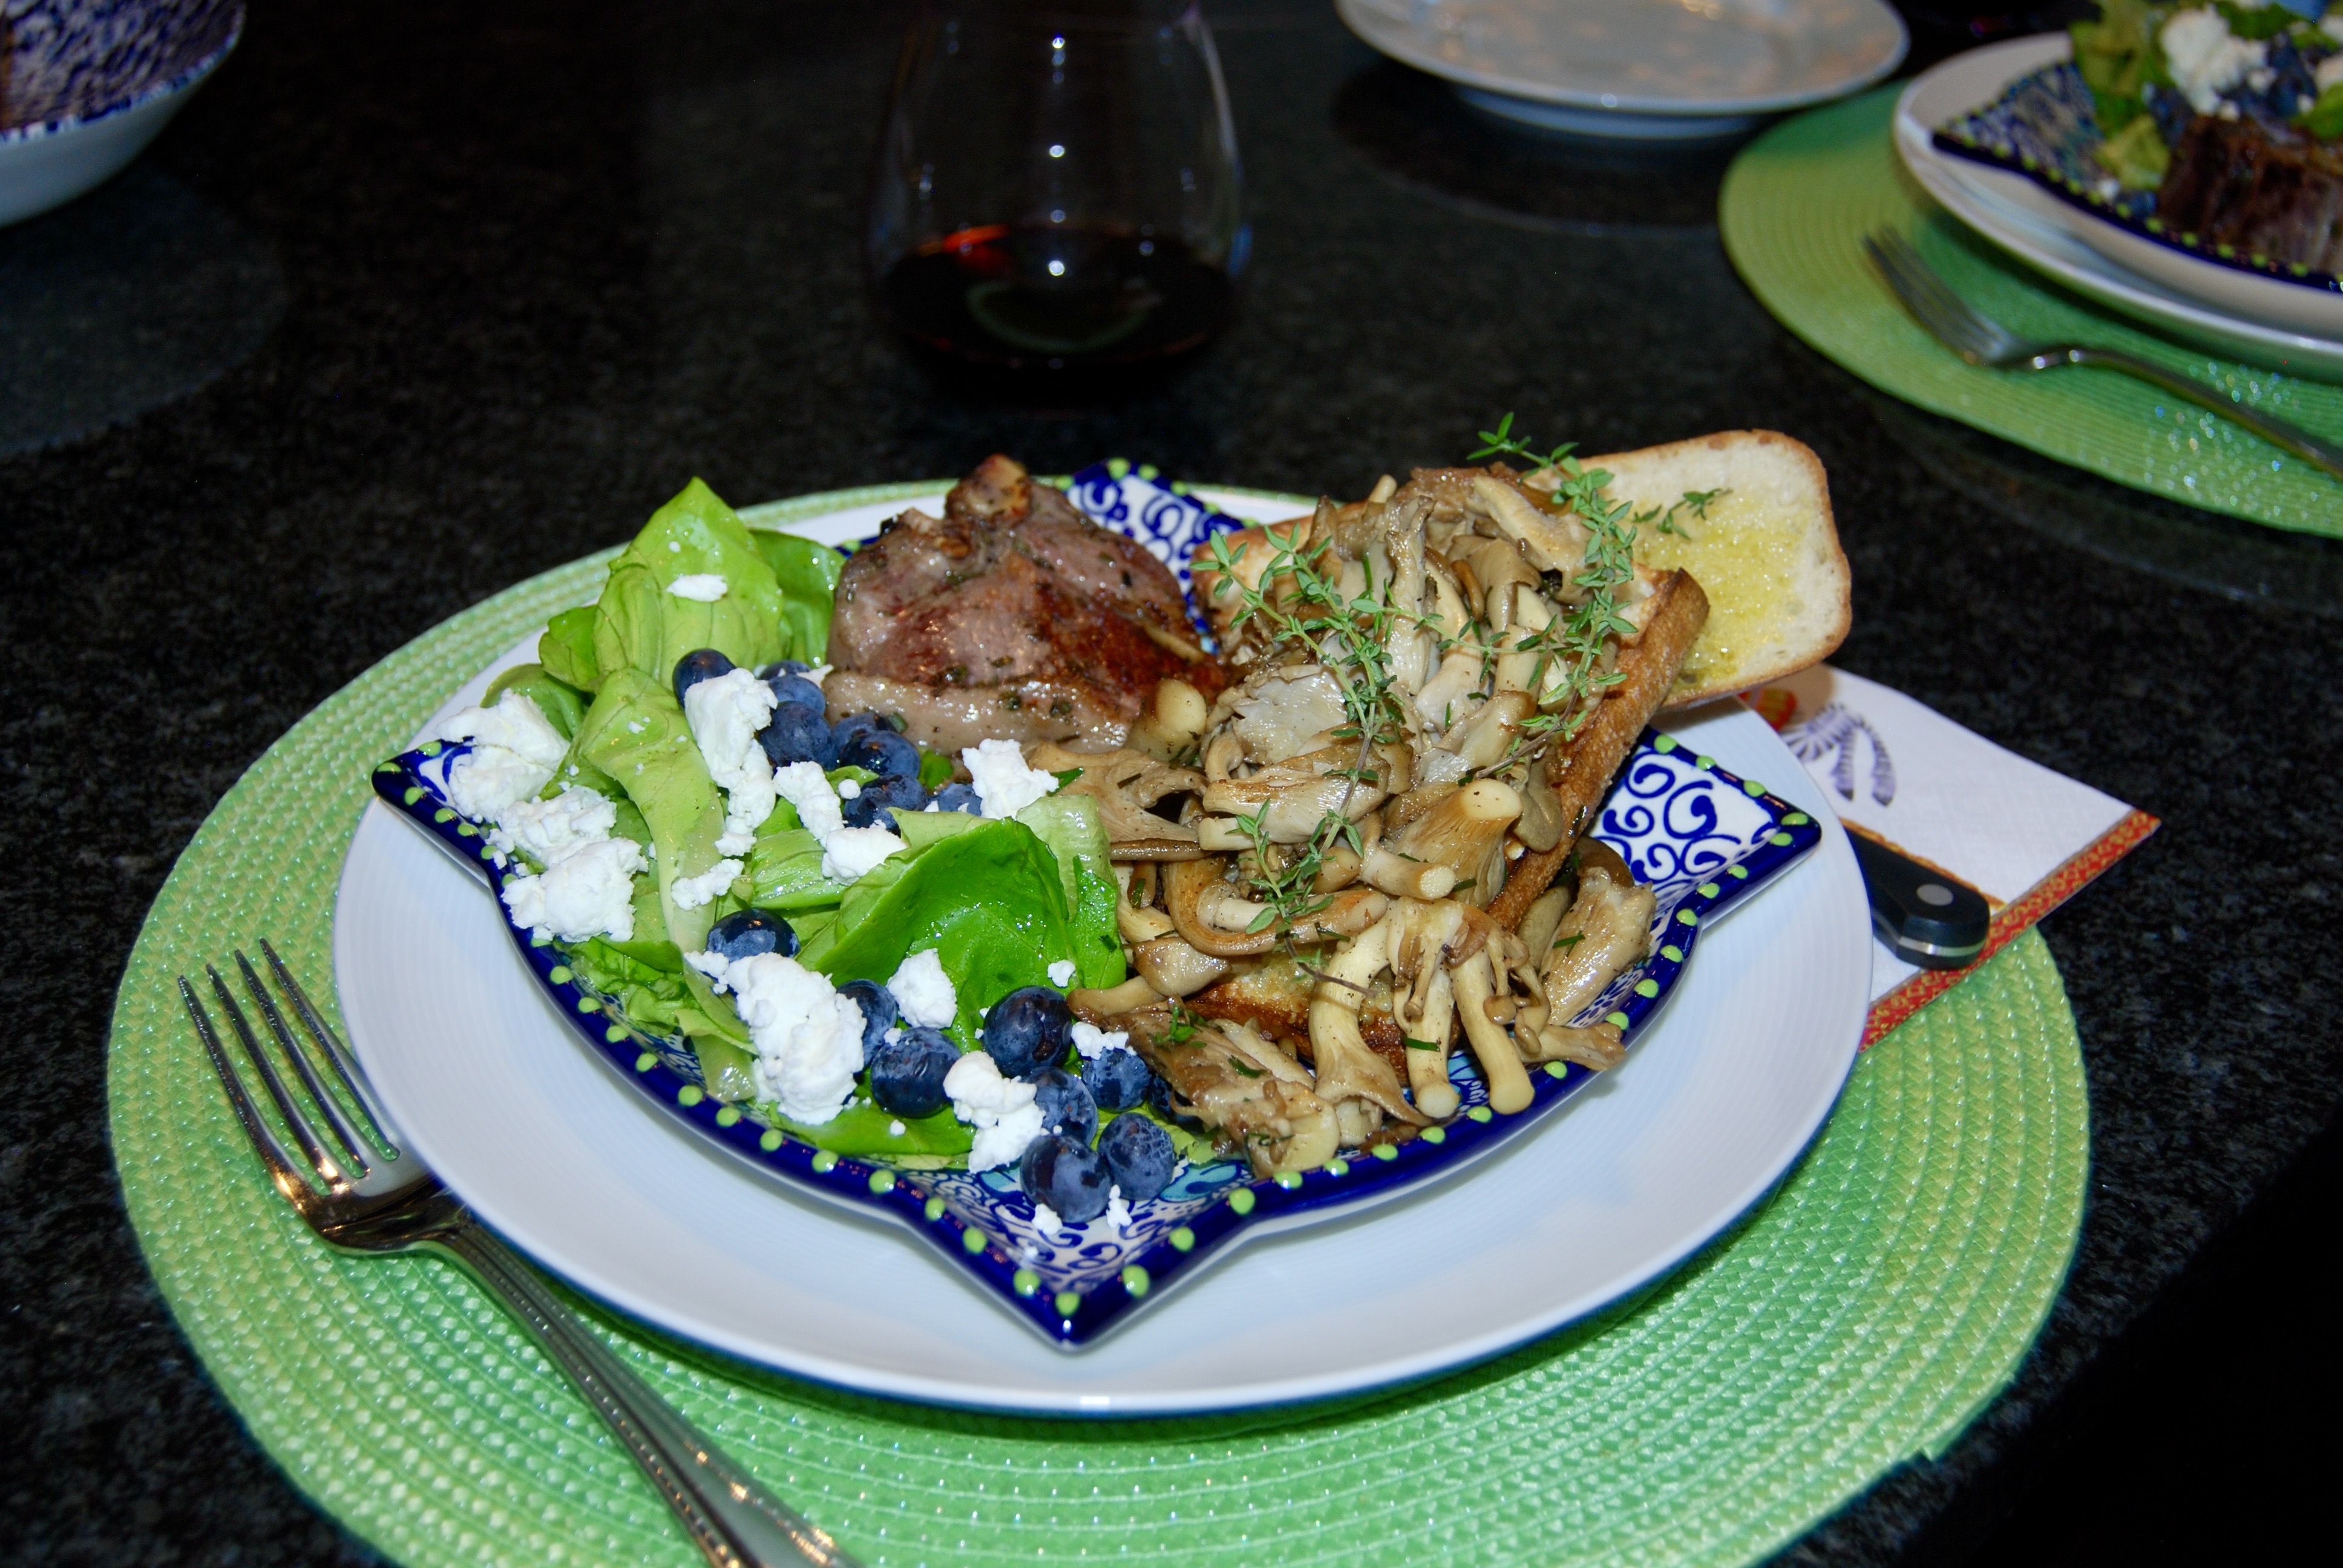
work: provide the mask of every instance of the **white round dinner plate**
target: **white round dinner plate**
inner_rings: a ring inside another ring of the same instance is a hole
[[[1898,13],[1879,0],[1336,0],[1338,13],[1353,32],[1379,52],[1455,84],[1465,100],[1491,112],[1550,128],[1620,138],[1671,140],[1728,136],[1755,124],[1758,117],[1835,98],[1867,86],[1893,71],[1908,48],[1908,34]]]
[[[2343,374],[2343,296],[2215,264],[2139,235],[2059,198],[2020,174],[1942,152],[1930,140],[1935,130],[1996,100],[2011,82],[2070,57],[2071,41],[2063,33],[2009,40],[1955,55],[1913,79],[1899,97],[1894,122],[1896,146],[1908,171],[1948,210],[1996,246],[2092,297],[2189,340],[2273,367],[2331,378]]]
[[[335,913],[336,978],[350,1039],[406,1143],[515,1245],[584,1291],[659,1327],[751,1361],[861,1392],[973,1407],[1075,1415],[1198,1412],[1318,1398],[1404,1382],[1473,1362],[1593,1312],[1670,1271],[1733,1222],[1785,1175],[1825,1121],[1853,1065],[1866,1010],[1872,942],[1866,900],[1850,848],[1820,791],[1762,719],[1723,702],[1666,727],[1691,747],[1792,800],[1825,825],[1819,849],[1704,935],[1674,996],[1624,1066],[1555,1114],[1549,1124],[1449,1179],[1383,1205],[1247,1241],[1201,1277],[1079,1353],[1059,1351],[900,1229],[785,1186],[650,1107],[577,1039],[516,954],[484,883],[380,803],[370,803],[348,849]],[[896,501],[835,513],[796,528],[831,543],[867,537],[907,503]],[[1198,494],[1233,516],[1281,518],[1291,505],[1201,488]],[[497,671],[533,657],[533,636],[451,696],[445,712],[477,700]]]

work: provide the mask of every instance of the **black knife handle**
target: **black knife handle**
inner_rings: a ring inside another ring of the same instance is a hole
[[[1981,893],[1864,836],[1849,832],[1866,887],[1875,932],[1905,961],[1923,968],[1957,970],[1974,961],[1982,951],[1989,933],[1990,908]]]

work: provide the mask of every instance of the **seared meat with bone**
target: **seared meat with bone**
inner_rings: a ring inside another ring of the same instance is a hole
[[[1209,697],[1222,686],[1217,665],[1199,647],[1176,579],[1143,546],[1083,518],[1061,492],[996,454],[950,491],[940,520],[909,509],[848,560],[837,589],[830,647],[834,669],[824,683],[832,717],[864,711],[901,714],[909,739],[951,752],[988,738],[1121,744],[1159,680],[1178,676]]]

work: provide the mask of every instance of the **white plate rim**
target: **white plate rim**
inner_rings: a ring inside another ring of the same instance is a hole
[[[1896,28],[1896,42],[1882,60],[1839,81],[1790,92],[1736,98],[1714,98],[1592,92],[1466,68],[1420,45],[1420,35],[1403,23],[1356,0],[1334,0],[1341,18],[1362,41],[1406,65],[1452,82],[1497,95],[1614,114],[1624,119],[1645,116],[1676,118],[1744,116],[1784,112],[1836,99],[1864,89],[1891,75],[1909,51],[1909,32],[1901,15],[1881,0],[1858,0]]]
[[[549,1268],[622,1312],[745,1360],[851,1390],[953,1406],[1061,1415],[1196,1413],[1306,1401],[1412,1382],[1485,1358],[1597,1311],[1672,1271],[1765,1197],[1809,1145],[1836,1101],[1854,1064],[1867,1002],[1870,938],[1860,880],[1842,830],[1806,775],[1762,720],[1735,705],[1720,703],[1695,721],[1724,739],[1711,747],[1729,767],[1728,750],[1755,749],[1779,790],[1825,823],[1825,842],[1763,897],[1819,899],[1810,940],[1833,954],[1840,986],[1812,1050],[1810,1092],[1772,1134],[1765,1159],[1753,1162],[1695,1225],[1649,1249],[1635,1267],[1544,1310],[1519,1312],[1502,1323],[1403,1353],[1373,1355],[1302,1375],[1151,1384],[1145,1377],[1100,1380],[1084,1372],[1113,1361],[1112,1347],[1202,1301],[1213,1282],[1269,1250],[1320,1247],[1349,1228],[1340,1220],[1246,1247],[1127,1330],[1074,1355],[1051,1351],[1003,1311],[984,1315],[1048,1357],[1037,1377],[1032,1363],[977,1377],[909,1372],[877,1356],[851,1357],[738,1332],[738,1325],[674,1300],[676,1274],[618,1262],[572,1222],[546,1221],[535,1174],[498,1168],[498,1151],[470,1144],[447,1121],[447,1103],[399,1052],[397,1010],[376,1005],[385,978],[379,930],[369,920],[369,876],[387,852],[406,865],[418,853],[447,890],[485,902],[479,884],[384,808],[370,804],[351,844],[337,900],[334,961],[350,1036],[405,1136],[493,1224]],[[788,1223],[824,1245],[880,1246],[960,1287],[953,1273],[906,1235],[885,1235],[815,1199],[793,1203]],[[770,1202],[779,1185],[712,1151],[696,1150],[702,1167],[685,1169],[699,1197],[732,1201]],[[1291,504],[1202,487],[1203,498],[1238,516],[1280,517]],[[795,524],[809,532],[849,521],[861,528],[906,504],[891,499]],[[1375,1209],[1376,1215],[1427,1205],[1488,1175],[1485,1169]],[[649,1129],[657,1113],[636,1101],[628,1087],[603,1079],[582,1089],[589,1100],[598,1090]],[[588,1074],[607,1072],[548,1011],[541,1025]],[[532,1007],[546,1005],[507,943],[490,945]],[[1725,983],[1715,945],[1704,945],[1686,971],[1685,989],[1696,996],[1705,954],[1717,984]],[[494,670],[526,657],[526,641],[450,698],[450,707],[476,697]],[[1756,931],[1760,922],[1726,920],[1704,943],[1733,945],[1735,930]],[[689,1138],[681,1129],[659,1128],[628,1156],[639,1160],[657,1137]],[[618,1240],[662,1245],[676,1239],[666,1231]],[[1513,1146],[1533,1149],[1555,1145],[1550,1130]],[[436,999],[448,976],[436,973],[407,978],[429,984]],[[1664,1050],[1670,1022],[1664,1016],[1648,1043]],[[970,1314],[982,1293],[964,1285]]]

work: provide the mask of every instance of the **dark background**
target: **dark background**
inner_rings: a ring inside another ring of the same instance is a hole
[[[367,1562],[251,1445],[172,1327],[128,1231],[105,1141],[104,1048],[111,993],[147,904],[191,832],[241,770],[307,709],[403,642],[499,588],[625,536],[692,473],[739,503],[880,479],[957,474],[996,447],[1049,472],[1119,453],[1193,479],[1357,494],[1381,472],[1462,457],[1474,430],[1510,407],[1535,435],[1611,450],[1746,425],[1788,430],[1823,456],[1856,580],[1856,624],[1838,662],[1901,688],[1999,742],[2163,817],[2164,831],[2043,926],[2075,1001],[2093,1098],[2092,1194],[2073,1275],[2015,1384],[1942,1462],[1899,1470],[1788,1553],[1798,1562],[2173,1562],[2258,1554],[2318,1523],[2338,1385],[2328,1263],[2338,1235],[2336,771],[2343,763],[2343,549],[2152,502],[1881,398],[1808,352],[1766,317],[1732,274],[1713,222],[1725,155],[1595,156],[1495,129],[1350,39],[1321,0],[1212,4],[1247,167],[1255,257],[1237,327],[1172,384],[1118,405],[1053,412],[986,403],[937,386],[889,340],[867,307],[857,240],[864,169],[906,5],[256,4],[242,48],[127,176],[75,206],[0,234],[0,889],[8,938],[0,1011],[13,1027],[0,1110],[0,1558],[38,1563]],[[1952,46],[1943,30],[1921,35],[1916,63]]]

